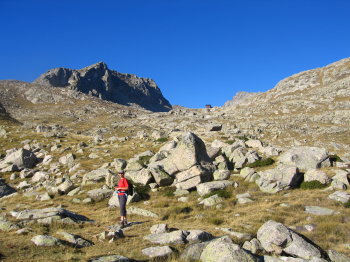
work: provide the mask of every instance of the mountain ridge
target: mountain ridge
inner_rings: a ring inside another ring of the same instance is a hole
[[[171,105],[168,100],[164,98],[161,91],[153,79],[147,78],[142,78],[133,74],[121,73],[109,69],[105,62],[99,62],[97,63],[77,70],[62,67],[51,69],[37,78],[33,83],[45,86],[67,88],[98,97],[104,100],[111,101],[123,105],[138,105],[148,110],[158,112],[162,112],[171,110]]]

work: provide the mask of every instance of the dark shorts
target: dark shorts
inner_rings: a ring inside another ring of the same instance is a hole
[[[125,194],[123,195],[118,195],[119,202],[120,208],[120,215],[122,216],[126,216],[127,213],[126,210],[127,195]]]

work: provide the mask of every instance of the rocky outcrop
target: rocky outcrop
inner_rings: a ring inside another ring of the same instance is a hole
[[[105,63],[100,62],[79,70],[76,70],[64,68],[58,68],[52,69],[35,80],[34,83],[46,86],[67,88],[75,90],[101,98],[101,99],[110,101],[124,105],[129,105],[136,104],[146,109],[153,111],[169,111],[171,107],[170,103],[165,99],[157,85],[152,79],[146,78],[141,78],[131,74],[124,74],[109,69]]]
[[[227,107],[228,107],[236,105],[240,105],[244,104],[248,99],[249,102],[249,98],[251,98],[261,93],[252,93],[241,91],[243,92],[237,92],[233,99],[228,101],[222,106]]]

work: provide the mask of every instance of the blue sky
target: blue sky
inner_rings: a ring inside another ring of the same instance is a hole
[[[173,104],[194,108],[199,108],[208,103],[219,107],[239,91],[255,92],[270,90],[282,79],[298,72],[323,66],[350,56],[350,1],[346,0],[178,0],[56,0],[0,0],[0,24],[1,28],[0,51],[0,79],[16,79],[31,82],[41,74],[52,68],[63,67],[78,69],[100,61],[106,62],[110,69],[154,79],[167,99]]]

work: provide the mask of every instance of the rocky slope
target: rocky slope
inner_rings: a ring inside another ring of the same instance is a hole
[[[55,68],[42,75],[32,83],[36,84],[54,87],[62,87],[88,94],[123,105],[131,105],[135,104],[152,111],[169,111],[171,107],[170,103],[164,98],[160,90],[154,81],[148,78],[141,78],[131,74],[124,74],[109,69],[105,63],[101,62],[98,63],[79,70],[75,70],[64,68]]]
[[[309,142],[321,145],[325,142],[335,150],[339,149],[348,150],[349,141],[350,111],[350,59],[347,58],[324,67],[299,73],[280,81],[274,88],[264,93],[258,94],[249,98],[245,99],[244,104],[237,104],[231,107],[224,108],[221,112],[239,122],[245,121],[245,128],[255,129],[254,134],[277,139],[282,144],[304,143]]]
[[[252,93],[241,91],[243,92],[240,92],[236,93],[232,100],[227,101],[223,106],[223,107],[227,107],[237,105],[241,105],[245,103],[245,101],[246,101],[255,96],[261,93]]]

